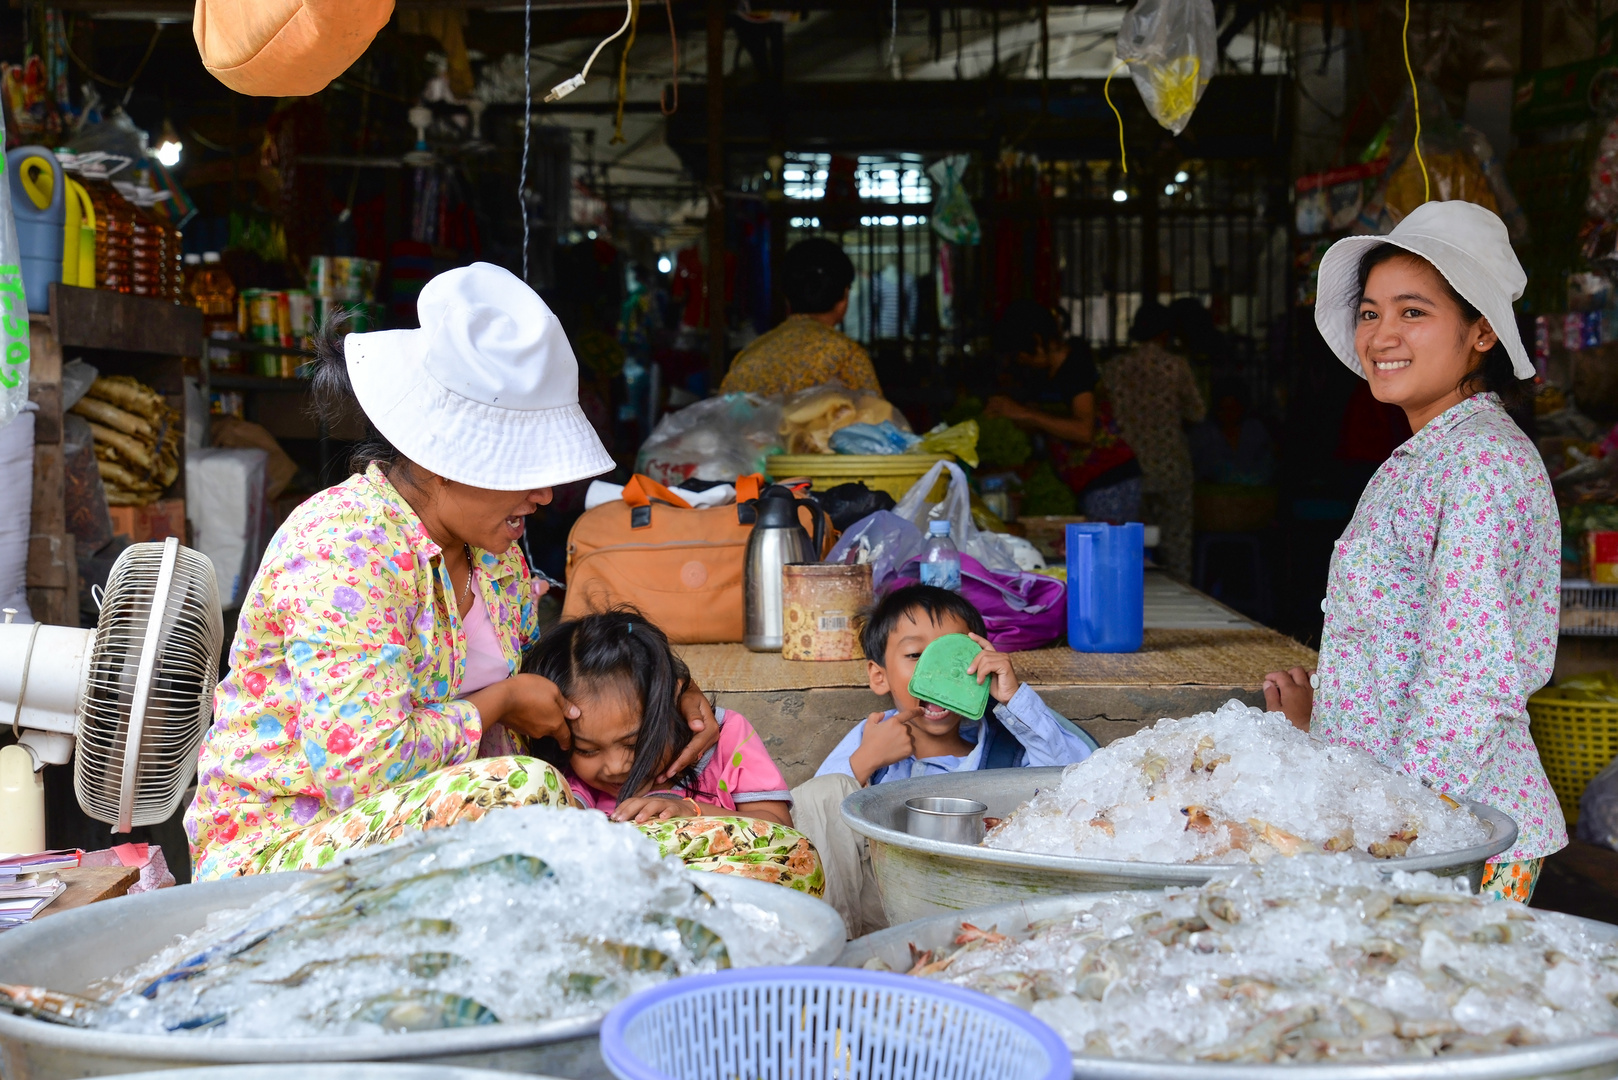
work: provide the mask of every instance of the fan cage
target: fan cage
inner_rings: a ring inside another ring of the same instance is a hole
[[[179,546],[156,646],[156,656],[139,743],[131,825],[140,826],[164,822],[174,814],[195,773],[198,749],[210,723],[223,633],[216,578],[211,562],[199,552]],[[114,565],[102,600],[86,691],[80,705],[74,786],[80,806],[89,816],[114,825],[118,821],[125,747],[140,664],[164,554],[164,543],[141,543],[128,548]]]

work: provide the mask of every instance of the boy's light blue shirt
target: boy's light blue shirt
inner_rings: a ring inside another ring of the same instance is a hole
[[[1024,767],[1061,766],[1086,760],[1097,746],[1093,739],[1070,721],[1051,710],[1028,684],[1023,683],[1007,704],[994,705],[994,715],[1024,748]],[[978,769],[981,756],[983,724],[979,721],[963,721],[959,728],[962,738],[975,744],[972,750],[965,756],[911,757],[874,771],[867,783],[874,784],[895,780]],[[866,721],[859,721],[828,756],[816,772],[816,776],[841,773],[854,776],[849,759],[861,744]],[[885,716],[893,716],[897,710],[888,710]]]

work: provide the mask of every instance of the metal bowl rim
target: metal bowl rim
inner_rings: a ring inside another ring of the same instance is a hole
[[[503,1023],[440,1031],[359,1037],[322,1035],[272,1038],[225,1038],[145,1035],[71,1027],[0,1011],[0,1045],[11,1040],[84,1055],[222,1064],[296,1064],[345,1061],[415,1060],[461,1054],[478,1054],[596,1037],[608,1008],[596,1014],[536,1022]],[[744,893],[754,886],[777,889],[782,887],[721,874],[725,888],[737,882]],[[152,900],[168,892],[161,890],[104,902]],[[6,934],[15,943],[28,929],[27,924]],[[704,874],[700,882],[707,888],[716,875]],[[68,918],[73,913],[66,912],[52,918]],[[94,905],[75,911],[94,912]],[[831,963],[835,955],[820,962]]]
[[[1202,884],[1215,877],[1239,872],[1252,864],[1200,864],[1090,859],[1081,857],[1050,855],[925,839],[877,824],[867,814],[867,807],[892,800],[904,805],[903,785],[935,786],[941,777],[933,776],[868,786],[846,797],[840,809],[844,821],[856,832],[873,841],[940,857],[997,866],[1007,866],[1093,876],[1144,877],[1177,884]],[[1484,844],[1444,853],[1376,861],[1376,865],[1387,872],[1433,870],[1484,861],[1510,849],[1516,842],[1519,831],[1514,820],[1500,810],[1476,800],[1463,798],[1461,803],[1493,829],[1493,838]],[[971,777],[976,773],[953,773],[951,777]],[[1051,767],[1043,772],[1060,773],[1064,767]]]
[[[1518,1048],[1492,1054],[1458,1055],[1449,1058],[1358,1063],[1277,1065],[1145,1060],[1072,1054],[1076,1076],[1087,1080],[1159,1080],[1169,1072],[1190,1080],[1280,1080],[1284,1077],[1299,1080],[1525,1080],[1529,1077],[1551,1078],[1618,1060],[1618,1032],[1593,1035],[1561,1043]],[[849,953],[874,938],[904,939],[915,933],[916,925],[961,920],[991,927],[1007,916],[1034,919],[1047,917],[1058,910],[1079,910],[1127,889],[1038,897],[929,916],[877,931],[848,943],[836,965],[851,966],[855,958]],[[1535,916],[1600,928],[1618,943],[1618,926],[1556,912],[1536,910]]]

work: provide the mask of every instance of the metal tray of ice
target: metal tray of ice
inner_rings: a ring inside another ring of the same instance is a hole
[[[9,1080],[59,1080],[204,1065],[382,1061],[421,1062],[598,1080],[610,1077],[599,1052],[598,1032],[605,1008],[599,1014],[538,1023],[503,1023],[447,1030],[362,1037],[239,1038],[145,1035],[72,1028],[0,1012],[0,1072]],[[273,874],[196,884],[112,900],[46,918],[0,935],[0,981],[82,994],[93,982],[138,964],[171,944],[175,938],[200,929],[212,912],[244,908],[308,875]],[[693,879],[717,899],[744,902],[775,913],[808,944],[797,964],[818,965],[832,961],[844,943],[844,925],[834,908],[788,888],[726,875],[691,872]]]
[[[890,924],[1033,897],[1130,889],[1152,889],[1172,885],[1196,885],[1240,869],[1240,865],[1105,860],[1042,854],[920,839],[905,831],[905,800],[930,796],[974,799],[987,805],[987,816],[1005,818],[1040,791],[1060,783],[1063,768],[998,769],[940,775],[872,785],[848,797],[841,808],[845,822],[866,838],[882,904]],[[1378,865],[1387,872],[1425,870],[1441,876],[1466,876],[1475,892],[1480,883],[1486,860],[1513,847],[1519,830],[1509,816],[1485,804],[1465,799],[1462,804],[1489,829],[1489,839],[1481,845],[1439,854],[1381,860]]]
[[[1591,1037],[1491,1054],[1347,1064],[1241,1064],[1147,1061],[1074,1054],[1075,1076],[1090,1080],[1160,1080],[1167,1075],[1183,1080],[1553,1080],[1609,1080],[1618,1076],[1618,1035]],[[954,943],[963,922],[1008,931],[1044,919],[1074,913],[1102,898],[1098,895],[1035,898],[921,918],[848,942],[835,965],[859,968],[874,960],[889,968],[902,971],[912,966],[914,951],[934,949]],[[1534,911],[1535,918],[1565,920],[1580,925],[1591,937],[1618,943],[1618,926],[1556,913]]]

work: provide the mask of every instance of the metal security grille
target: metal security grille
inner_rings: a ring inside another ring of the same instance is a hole
[[[931,192],[918,155],[857,158],[857,190],[840,202],[828,187],[830,154],[790,156],[784,175],[789,208],[787,243],[815,234],[840,240],[858,271],[845,332],[872,347],[904,340],[906,354],[969,355],[1010,301],[1027,295],[1066,312],[1071,332],[1104,353],[1128,346],[1128,328],[1152,282],[1159,302],[1192,296],[1208,309],[1216,327],[1227,335],[1232,353],[1220,365],[1224,373],[1251,378],[1255,390],[1267,389],[1271,379],[1268,337],[1290,304],[1292,271],[1288,190],[1283,164],[1266,160],[1187,160],[1158,172],[1132,162],[1126,175],[1116,160],[1047,161],[1008,155],[972,176],[983,239],[976,249],[943,244],[928,224]]]

